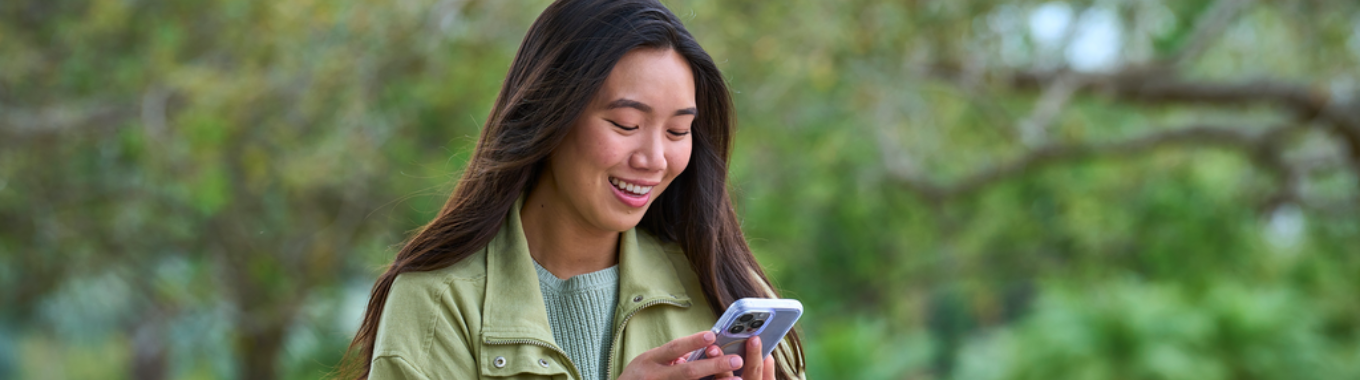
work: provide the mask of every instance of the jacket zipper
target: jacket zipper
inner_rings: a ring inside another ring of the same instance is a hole
[[[483,343],[490,345],[528,344],[547,348],[559,354],[561,359],[564,359],[569,366],[569,369],[576,379],[583,379],[575,365],[563,350],[553,345],[534,339],[503,339],[499,340],[487,339]]]
[[[626,315],[620,325],[611,345],[607,368],[608,372],[608,376],[613,376],[615,356],[617,352],[617,348],[621,340],[624,329],[629,320],[640,311],[651,306],[663,303],[681,307],[688,307],[679,302],[662,299],[658,299],[643,304]]]

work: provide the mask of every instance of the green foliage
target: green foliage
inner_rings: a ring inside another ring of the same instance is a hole
[[[1051,90],[1020,86],[1007,75],[1061,64],[1067,51],[1045,46],[1029,32],[1030,13],[1042,5],[1069,7],[1075,21],[1101,9],[1119,17],[1120,68],[1143,67],[1184,48],[1216,1],[1042,2],[730,1],[668,1],[721,67],[734,92],[739,128],[731,167],[732,189],[747,238],[780,291],[809,307],[802,328],[811,378],[916,379],[1327,379],[1360,377],[1360,249],[1360,169],[1345,157],[1349,148],[1320,120],[1303,120],[1275,104],[1140,103],[1098,86],[1081,87],[1053,116],[1041,145],[1025,139],[1021,127]],[[356,328],[373,280],[406,236],[437,214],[465,163],[524,31],[547,2],[485,1],[248,1],[21,0],[0,2],[0,305],[0,378],[317,378],[335,365]],[[1249,5],[1193,60],[1155,78],[1235,82],[1263,79],[1297,83],[1336,100],[1355,95],[1360,63],[1360,5],[1347,1],[1284,1]],[[949,197],[933,197],[903,183],[902,172],[944,188],[1048,146],[1105,146],[1198,124],[1223,124],[1246,134],[1284,123],[1306,127],[1280,140],[1282,165],[1300,168],[1295,177],[1281,176],[1261,154],[1209,140],[1125,154],[1091,154],[1026,168]],[[1273,197],[1291,185],[1297,196],[1280,204]]]
[[[1355,341],[1336,341],[1317,333],[1319,320],[1314,302],[1275,284],[1241,284],[1225,281],[1216,282],[1209,290],[1195,291],[1180,286],[1144,284],[1124,278],[1099,286],[1056,286],[1035,304],[1033,314],[1016,327],[979,338],[964,359],[959,378],[972,379],[1274,379],[1279,378],[1326,379],[1355,377],[1359,369],[1349,361],[1355,348]]]

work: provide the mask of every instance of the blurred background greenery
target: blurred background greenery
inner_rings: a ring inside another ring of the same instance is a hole
[[[777,285],[809,308],[802,324],[811,378],[830,379],[1360,379],[1360,3],[1351,0],[1237,1],[833,1],[675,0],[666,2],[717,60],[732,85],[740,121],[732,169],[733,189],[748,238]],[[372,282],[407,233],[433,217],[454,184],[523,34],[547,1],[406,0],[4,0],[0,13],[0,379],[307,379],[320,377],[337,362],[357,326]]]

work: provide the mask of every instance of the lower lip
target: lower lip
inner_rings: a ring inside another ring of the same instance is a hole
[[[612,185],[609,185],[613,192],[620,201],[629,206],[635,208],[640,208],[647,204],[650,196],[650,192],[646,195],[637,195],[626,192]]]

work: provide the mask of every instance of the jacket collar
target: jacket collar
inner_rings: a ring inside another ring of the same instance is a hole
[[[522,196],[509,212],[501,229],[486,248],[486,284],[483,311],[483,339],[532,338],[553,343],[545,306],[533,262],[524,234],[520,214],[524,200]],[[650,300],[663,299],[689,306],[690,299],[664,249],[656,239],[634,228],[621,233],[619,245],[619,295],[615,324],[621,323],[617,317]]]

